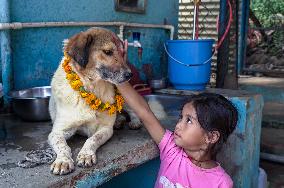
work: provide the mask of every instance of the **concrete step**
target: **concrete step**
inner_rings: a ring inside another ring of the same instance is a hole
[[[262,127],[261,134],[261,152],[269,153],[279,155],[284,156],[284,129],[270,128],[266,127]]]
[[[239,87],[240,89],[256,93],[262,94],[264,99],[264,102],[269,102],[284,103],[284,78],[261,77],[244,76],[240,76],[239,80]]]
[[[262,123],[263,127],[284,128],[284,103],[270,102],[266,102],[264,105]]]

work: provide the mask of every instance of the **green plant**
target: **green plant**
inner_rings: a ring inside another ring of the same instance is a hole
[[[264,27],[277,26],[275,25],[279,26],[279,24],[284,24],[283,18],[284,14],[284,1],[282,0],[252,0],[251,3],[251,8]]]

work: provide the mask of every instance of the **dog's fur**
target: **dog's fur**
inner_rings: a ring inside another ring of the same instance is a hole
[[[96,150],[109,139],[110,139],[113,133],[113,128],[116,118],[116,114],[109,116],[107,112],[101,112],[93,110],[88,106],[78,92],[73,90],[66,78],[66,74],[62,68],[63,58],[54,75],[51,83],[52,91],[49,108],[50,113],[53,123],[52,132],[48,136],[49,143],[58,156],[51,166],[51,172],[54,174],[67,174],[74,170],[74,164],[70,148],[65,141],[77,132],[89,136],[77,157],[77,165],[83,167],[89,167],[96,163]],[[113,103],[115,94],[114,88],[114,84],[120,83],[130,79],[131,73],[123,58],[123,44],[115,34],[108,30],[100,28],[92,28],[84,32],[77,34],[64,42],[64,49],[72,59],[70,65],[74,71],[78,74],[86,89],[94,94],[104,102]],[[133,121],[132,126],[141,124],[132,112],[130,115]]]

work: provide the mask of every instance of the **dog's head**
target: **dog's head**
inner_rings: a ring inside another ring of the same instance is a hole
[[[100,28],[92,28],[84,32],[79,33],[70,38],[65,44],[64,49],[67,53],[75,62],[79,66],[81,74],[86,77],[90,79],[99,78],[110,82],[116,84],[121,83],[130,79],[132,75],[131,71],[124,60],[124,56],[123,43],[112,31],[106,29]]]

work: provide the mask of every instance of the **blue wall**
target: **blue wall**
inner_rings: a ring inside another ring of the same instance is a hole
[[[178,16],[178,0],[165,0],[161,1],[147,0],[146,14],[138,14],[119,12],[114,11],[114,0],[100,1],[102,0],[47,0],[28,0],[24,1],[16,0],[10,0],[10,16],[11,22],[73,21],[120,21],[141,23],[164,24],[165,19],[171,25],[177,26]],[[71,27],[55,28],[36,28],[17,30],[11,30],[13,74],[14,78],[14,89],[19,89],[37,86],[49,85],[52,76],[57,67],[62,55],[62,41],[67,38],[80,31],[88,29],[86,27]],[[165,76],[167,71],[167,66],[164,53],[162,47],[163,42],[169,38],[169,32],[161,29],[146,29],[126,28],[125,35],[130,40],[132,40],[131,31],[141,31],[141,42],[143,46],[143,52],[142,63],[149,63],[153,64],[154,71],[156,75],[161,75]],[[136,65],[140,69],[143,65],[137,61],[137,49],[129,48],[129,59],[131,63]],[[118,33],[118,28],[113,26],[112,30]]]

